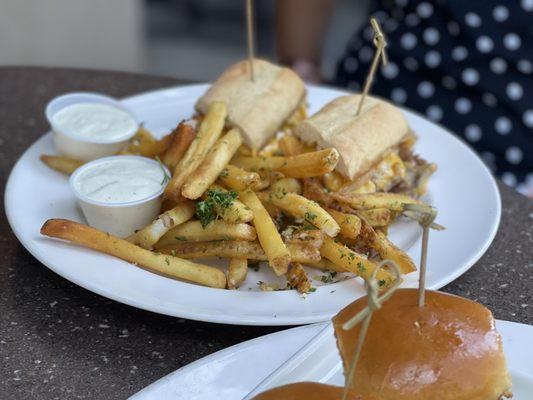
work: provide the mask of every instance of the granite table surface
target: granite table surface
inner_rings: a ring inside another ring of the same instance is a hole
[[[74,285],[43,266],[27,252],[14,236],[2,211],[0,225],[0,253],[2,261],[0,275],[0,399],[124,399],[165,375],[195,360],[237,343],[284,328],[231,326],[189,321],[140,310],[107,299]],[[0,163],[1,185],[3,191],[11,169],[26,148],[48,130],[43,111],[45,105],[53,96],[70,91],[94,91],[120,97],[181,83],[178,79],[106,71],[48,68],[26,68],[0,67]],[[494,312],[496,318],[533,324],[533,202],[499,183],[503,204],[502,220],[497,236],[487,252],[468,272],[442,290],[482,302]]]

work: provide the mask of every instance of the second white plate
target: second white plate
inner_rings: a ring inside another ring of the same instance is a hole
[[[40,236],[39,229],[48,218],[66,218],[84,222],[69,188],[67,178],[43,165],[39,160],[40,153],[54,154],[51,134],[46,134],[26,151],[16,164],[9,178],[5,193],[6,214],[14,232],[23,245],[42,263],[70,281],[101,295],[136,307],[168,315],[211,322],[256,325],[296,325],[328,320],[346,305],[365,293],[361,284],[356,278],[320,287],[304,299],[293,291],[260,292],[257,285],[257,281],[274,282],[274,276],[266,266],[257,272],[251,270],[245,286],[237,291],[214,289],[166,278],[146,271],[121,260],[83,248]],[[462,274],[477,261],[489,246],[497,230],[501,213],[499,192],[489,172],[477,156],[462,142],[441,127],[409,111],[404,111],[411,126],[420,137],[415,150],[428,160],[437,163],[439,169],[431,180],[427,200],[439,210],[438,222],[447,227],[444,232],[431,232],[428,266],[427,288],[438,289]],[[179,121],[192,116],[194,102],[205,90],[208,85],[193,85],[155,91],[128,98],[123,101],[151,131],[161,135],[170,131]],[[391,240],[408,252],[417,264],[419,257],[419,228],[414,222],[399,222],[391,231]],[[308,87],[308,97],[311,113],[344,92],[328,88]],[[415,272],[406,277],[404,286],[415,286],[418,276]],[[225,267],[226,261],[214,262]],[[311,275],[321,275],[319,270]]]

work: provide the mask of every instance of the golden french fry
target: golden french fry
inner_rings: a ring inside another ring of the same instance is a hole
[[[326,210],[331,216],[340,226],[340,230],[339,235],[350,239],[354,239],[358,236],[361,229],[361,220],[356,215],[344,213],[335,210],[330,208],[326,208]]]
[[[391,243],[383,233],[375,231],[365,220],[361,220],[361,229],[359,239],[376,251],[383,260],[388,259],[394,261],[398,266],[401,272],[405,274],[415,271],[416,267],[414,263],[408,255]]]
[[[68,175],[72,174],[75,170],[85,163],[82,161],[60,156],[43,155],[40,156],[40,160],[44,163],[49,167],[57,171]]]
[[[258,153],[259,156],[272,156],[278,154],[280,150],[279,143],[279,139],[277,139],[274,135],[274,137],[269,140],[269,141]]]
[[[274,193],[271,197],[271,201],[275,206],[297,218],[305,219],[307,222],[323,231],[327,236],[336,237],[340,230],[339,224],[335,221],[329,213],[322,208],[319,204],[300,195],[294,193],[280,194]]]
[[[392,221],[393,217],[393,213],[389,209],[385,208],[378,208],[370,210],[361,210],[355,211],[355,214],[361,218],[366,220],[372,227],[381,227],[389,225]]]
[[[238,155],[243,156],[250,156],[252,155],[252,151],[249,147],[244,144],[243,144],[238,148],[237,153]]]
[[[140,154],[140,149],[141,144],[152,143],[157,141],[152,134],[145,128],[141,125],[137,132],[133,137],[128,143],[125,148],[120,151],[119,154],[124,155],[128,155],[132,154],[136,155]]]
[[[334,171],[327,173],[323,175],[322,180],[324,185],[330,193],[331,192],[336,192],[340,190],[344,184],[344,179],[338,172]]]
[[[336,242],[332,239],[326,236],[324,238],[324,242],[320,251],[321,255],[340,267],[345,270],[353,273],[367,280],[377,266],[376,264],[342,244]],[[376,280],[377,278],[381,287],[388,287],[394,281],[394,277],[388,271],[381,269],[377,273]]]
[[[271,193],[279,193],[284,194],[291,193],[302,194],[302,185],[297,179],[293,178],[283,178],[278,180],[272,184],[270,189]]]
[[[219,180],[225,185],[233,189],[238,191],[243,190],[250,188],[254,188],[258,185],[261,179],[258,173],[246,171],[240,168],[230,164],[228,164],[222,171],[219,176]]]
[[[325,173],[333,171],[337,164],[340,155],[336,149],[332,148],[288,157],[275,156],[271,157],[236,157],[232,160],[232,164],[236,165],[246,170],[259,171],[277,171],[282,173],[289,177],[302,178],[321,176]]]
[[[205,265],[195,263],[169,255],[157,254],[137,246],[131,243],[88,226],[64,219],[50,219],[44,223],[41,229],[41,234],[51,237],[63,239],[88,248],[117,257],[136,265],[141,266],[155,272],[171,277],[185,280],[216,288],[226,288],[226,277],[224,273],[216,268]]]
[[[158,251],[163,253],[175,255],[185,259],[204,258],[216,258],[220,257],[227,258],[244,258],[249,260],[268,261],[269,259],[265,253],[259,242],[241,241],[215,241],[211,242],[182,242],[159,248]],[[314,263],[319,262],[321,258],[319,249],[307,245],[295,244],[287,244],[287,248],[291,256],[292,262],[299,262],[303,264]]]
[[[168,147],[162,157],[162,162],[172,171],[183,157],[196,135],[196,129],[192,121],[181,121],[179,124],[171,134],[171,139]]]
[[[307,262],[306,265],[307,266],[317,269],[325,271],[332,271],[340,273],[345,272],[350,272],[342,267],[333,263],[329,260],[325,258],[323,258],[319,261],[313,262]]]
[[[196,199],[200,197],[214,182],[233,156],[242,142],[242,138],[240,132],[236,129],[232,129],[218,140],[212,148],[207,154],[204,160],[201,164],[187,179],[182,188],[182,194],[185,198]]]
[[[238,259],[234,258],[230,259],[227,274],[227,279],[228,289],[237,289],[241,283],[245,281],[247,275],[248,269],[248,264],[247,259]]]
[[[282,152],[286,156],[295,156],[305,152],[305,146],[295,135],[285,134],[280,138],[279,142],[279,146]]]
[[[248,222],[253,220],[253,213],[250,208],[246,206],[238,200],[233,200],[232,204],[226,207],[222,207],[219,203],[215,203],[214,206],[216,214],[220,217],[226,222],[232,224]],[[210,189],[221,192],[225,193],[227,190],[218,185],[214,184],[215,185],[211,185]],[[206,198],[205,193],[203,198]]]
[[[323,236],[322,232],[318,229],[307,229],[307,227],[290,226],[282,232],[282,236],[286,244],[297,244],[308,245],[317,248],[321,248],[323,241]]]
[[[333,193],[332,192],[331,197],[340,202],[346,203],[356,210],[368,210],[384,208],[394,211],[403,211],[403,206],[406,204],[421,204],[421,202],[407,195],[395,193],[375,193],[353,194],[345,195]]]
[[[158,216],[151,224],[129,236],[126,240],[139,246],[146,249],[151,249],[154,244],[171,229],[189,220],[195,214],[195,207],[193,202],[189,201],[185,201],[180,203],[172,209],[165,212]]]
[[[170,230],[155,244],[154,248],[156,249],[180,242],[188,241],[198,242],[220,240],[236,240],[253,241],[257,238],[255,228],[245,223],[231,224],[221,220],[211,221],[204,229],[199,221],[189,221],[177,226]]]
[[[259,241],[261,245],[268,257],[269,263],[277,275],[282,275],[286,273],[291,259],[290,253],[281,238],[272,219],[263,205],[256,195],[251,189],[239,192],[239,197],[243,203],[251,209],[254,215],[253,223],[255,227]]]
[[[292,263],[287,274],[287,280],[290,287],[296,289],[300,293],[308,293],[311,288],[311,282],[308,277],[303,267],[300,263]]]
[[[196,136],[188,148],[183,157],[176,166],[172,177],[165,190],[164,197],[179,200],[181,197],[181,190],[183,185],[192,172],[196,170],[201,165],[210,149],[218,139],[222,132],[227,114],[226,104],[219,102],[215,102],[211,104],[207,113],[201,122]]]

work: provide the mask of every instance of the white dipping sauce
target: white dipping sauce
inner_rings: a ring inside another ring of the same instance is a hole
[[[110,203],[114,203],[131,202],[147,198],[161,191],[165,184],[165,174],[162,167],[153,162],[128,157],[123,159],[119,156],[111,160],[101,162],[86,170],[81,172],[73,183],[75,190],[87,198],[101,202]]]
[[[67,106],[53,115],[52,119],[55,129],[64,133],[88,139],[99,140],[116,140],[128,135],[133,131],[137,129],[137,122],[129,113],[114,106],[98,103],[78,103]]]

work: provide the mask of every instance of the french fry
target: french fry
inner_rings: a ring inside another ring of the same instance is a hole
[[[302,194],[302,185],[297,179],[293,178],[283,178],[278,180],[272,184],[270,189],[271,193],[279,193],[284,194],[291,193]]]
[[[300,195],[294,193],[280,194],[274,193],[271,197],[271,202],[277,207],[289,214],[297,218],[305,219],[307,222],[323,231],[327,235],[331,237],[336,237],[340,230],[339,224],[335,221],[329,213],[322,208],[319,204]]]
[[[333,193],[330,196],[340,202],[346,203],[356,210],[368,210],[384,208],[394,211],[402,211],[405,204],[421,204],[421,202],[413,198],[406,195],[394,193],[374,193],[356,194],[344,195]]]
[[[361,228],[361,220],[355,215],[340,212],[330,208],[326,208],[326,210],[331,216],[340,226],[340,230],[339,235],[351,239],[355,239],[359,235]]]
[[[347,272],[351,272],[336,264],[325,258],[320,259],[322,260],[311,262],[307,262],[306,265],[307,266],[317,269],[325,271],[332,271],[340,273]]]
[[[228,289],[237,289],[241,283],[245,281],[247,275],[248,269],[248,264],[247,259],[238,259],[234,258],[230,259],[227,274],[227,279]]]
[[[345,270],[353,273],[365,279],[365,280],[369,278],[377,265],[371,261],[340,243],[335,242],[334,240],[326,236],[324,238],[324,242],[320,251],[321,255],[340,267]],[[377,274],[376,278],[382,287],[388,287],[394,281],[394,277],[388,271],[381,269]]]
[[[311,288],[311,282],[308,277],[303,267],[300,263],[292,263],[287,274],[287,280],[291,288],[296,289],[300,293],[308,293]]]
[[[259,241],[261,245],[268,257],[269,263],[277,275],[282,275],[286,273],[291,259],[289,251],[280,236],[272,219],[263,205],[256,195],[252,190],[248,190],[239,192],[239,197],[243,203],[251,209],[254,215],[253,223],[255,227]]]
[[[187,179],[182,188],[182,195],[186,198],[194,200],[200,197],[217,178],[233,156],[242,142],[242,137],[237,129],[232,129],[218,140],[207,154],[204,160],[201,164]]]
[[[151,249],[154,244],[158,242],[161,237],[167,232],[173,228],[189,220],[195,214],[195,207],[193,202],[189,201],[185,201],[180,203],[173,208],[163,213],[148,226],[136,232],[127,238],[126,240],[143,248],[147,249]]]
[[[268,258],[260,243],[256,241],[252,242],[248,241],[214,241],[212,242],[182,242],[159,248],[158,251],[167,254],[171,254],[185,259],[206,258],[216,258],[221,257],[230,259],[235,258],[262,261],[268,261]],[[321,258],[319,250],[311,246],[298,244],[288,244],[287,248],[291,256],[291,261],[306,264],[319,262]]]
[[[391,243],[383,233],[375,231],[365,220],[361,220],[361,230],[359,238],[370,247],[376,251],[383,260],[388,259],[394,261],[398,266],[401,272],[405,274],[415,271],[416,267],[410,257],[404,252]]]
[[[342,176],[337,172],[336,171],[332,171],[327,173],[323,175],[322,180],[324,185],[330,193],[331,192],[336,192],[340,190],[344,184],[344,180]]]
[[[222,132],[227,114],[226,104],[219,102],[215,102],[211,104],[207,113],[199,125],[198,133],[182,158],[175,167],[173,175],[165,190],[164,196],[178,201],[181,197],[181,190],[183,185],[192,172],[196,170],[201,165],[210,149],[218,139]]]
[[[240,146],[237,151],[237,154],[241,156],[251,156],[252,154],[252,150],[247,146],[243,144],[243,145]]]
[[[269,140],[269,141],[258,153],[259,156],[272,156],[278,154],[280,150],[279,143],[279,139],[274,136],[274,137]]]
[[[364,219],[373,227],[382,227],[386,226],[390,224],[392,220],[393,214],[389,209],[385,208],[377,208],[370,210],[362,210],[354,211],[357,216]]]
[[[278,171],[289,177],[302,178],[321,176],[325,173],[333,171],[337,164],[340,155],[336,149],[332,148],[288,157],[275,156],[271,157],[235,157],[231,163],[246,170],[259,171]]]
[[[189,221],[177,226],[166,232],[154,246],[155,249],[184,241],[202,242],[206,241],[223,240],[236,240],[253,241],[257,238],[255,228],[245,223],[231,224],[221,220],[212,221],[212,222],[204,228],[199,221]]]
[[[259,183],[261,179],[258,173],[246,171],[240,168],[230,164],[228,164],[222,171],[219,176],[219,180],[225,185],[238,191],[244,190],[250,188],[250,187],[255,188]]]
[[[295,156],[305,152],[305,146],[295,135],[286,134],[281,137],[279,141],[279,145],[280,149],[285,156]]]
[[[170,144],[162,156],[162,162],[172,171],[183,157],[196,135],[195,123],[190,121],[181,121],[179,124],[171,134]]]
[[[303,227],[289,227],[282,232],[282,236],[286,244],[297,244],[308,245],[317,248],[321,248],[323,241],[323,236],[322,232],[318,229],[306,229]]]
[[[85,163],[82,161],[60,156],[43,155],[40,156],[40,160],[44,163],[49,167],[57,171],[68,175],[72,174],[75,170]]]
[[[218,204],[216,202],[214,206],[216,214],[220,217],[227,223],[233,224],[252,221],[253,219],[253,213],[250,208],[246,206],[238,200],[234,200],[230,206],[226,207],[222,207]],[[215,185],[211,185],[210,189],[219,191],[223,192],[227,192],[227,190],[218,185],[214,184]],[[205,193],[203,197],[205,198]]]
[[[142,125],[141,126],[133,137],[128,143],[125,148],[120,151],[119,154],[124,155],[129,155],[133,154],[136,155],[140,154],[140,149],[141,144],[144,144],[156,142],[156,140],[152,134]]]
[[[205,265],[195,263],[172,256],[161,254],[157,254],[137,246],[129,242],[88,226],[64,219],[50,219],[44,223],[41,229],[41,234],[59,239],[63,239],[88,248],[117,257],[131,263],[170,277],[189,281],[216,288],[226,288],[226,277],[224,273],[216,268]]]

